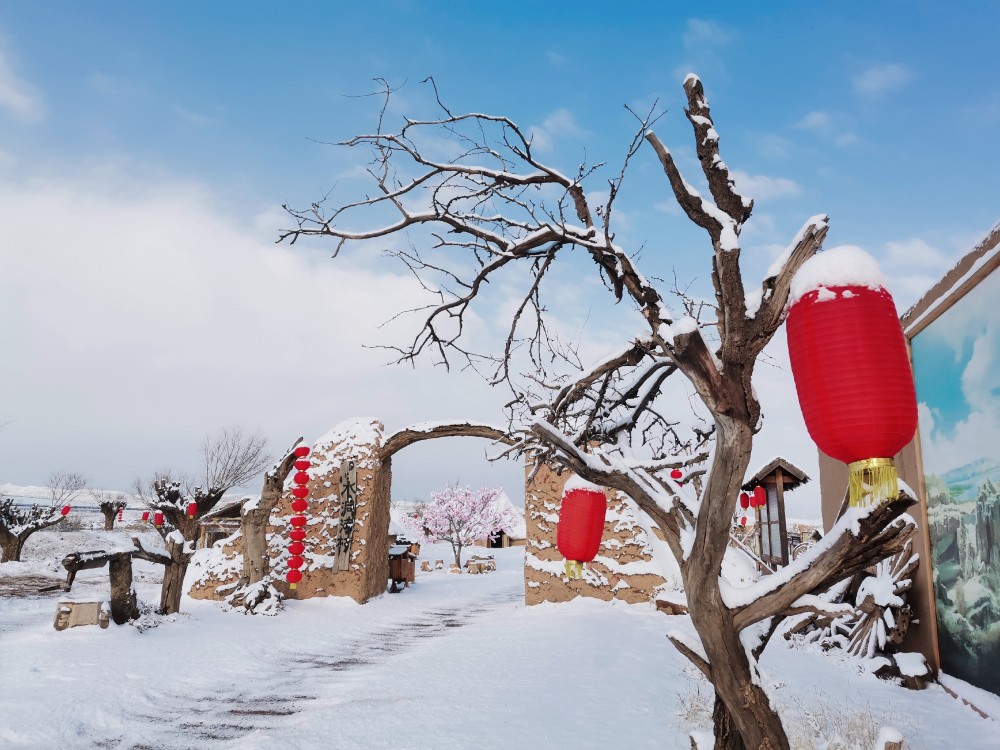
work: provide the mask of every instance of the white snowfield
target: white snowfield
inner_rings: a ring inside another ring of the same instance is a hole
[[[52,626],[57,600],[108,598],[107,570],[80,571],[70,598],[58,592],[0,600],[0,748],[44,750],[88,748],[180,750],[201,749],[419,749],[648,748],[688,750],[690,731],[710,732],[711,688],[665,638],[669,631],[696,638],[687,617],[662,615],[649,606],[584,600],[526,608],[523,603],[523,548],[487,550],[496,556],[497,572],[474,576],[418,572],[415,585],[362,606],[343,598],[290,602],[276,618],[223,612],[219,604],[183,599],[183,613],[144,630],[133,626],[80,627],[58,632]],[[996,750],[1000,721],[982,718],[936,685],[917,693],[879,680],[841,654],[788,643],[778,637],[762,659],[763,675],[792,736],[794,748],[871,748],[881,730],[901,732],[908,750]],[[20,576],[64,577],[59,561],[67,552],[122,546],[123,532],[40,532],[28,540],[23,563],[0,564],[0,591]],[[159,567],[136,561],[136,587],[141,603],[157,602]],[[950,677],[947,685],[999,718],[1000,700]],[[423,547],[420,558],[450,560],[447,544]],[[143,544],[155,548],[157,535],[146,532]]]

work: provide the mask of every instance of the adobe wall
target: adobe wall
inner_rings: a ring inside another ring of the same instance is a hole
[[[268,529],[270,554],[275,587],[289,599],[304,599],[319,596],[348,596],[362,603],[385,592],[388,575],[388,539],[391,473],[391,461],[381,462],[379,456],[384,426],[376,419],[350,419],[339,424],[312,446],[306,532],[303,577],[293,592],[285,581],[289,520],[292,515],[291,477],[286,483],[285,494],[272,512]],[[189,593],[193,598],[223,599],[216,589],[236,582],[240,574],[242,551],[241,540],[237,535],[202,557],[211,559],[197,566]],[[335,570],[335,542],[340,525],[342,505],[339,495],[341,461],[354,458],[357,469],[356,515],[347,569]]]
[[[564,485],[572,474],[567,471],[560,476],[544,465],[525,485],[525,509],[527,532],[525,559],[525,581],[526,603],[532,605],[547,601],[560,603],[583,595],[605,600],[617,599],[631,603],[654,601],[659,590],[666,588],[680,588],[678,572],[662,568],[673,561],[673,556],[655,533],[653,527],[639,522],[643,516],[627,498],[607,490],[608,508],[600,549],[594,561],[585,565],[582,579],[570,579],[565,576],[564,559],[556,547],[558,519]],[[652,561],[654,552],[659,562]]]

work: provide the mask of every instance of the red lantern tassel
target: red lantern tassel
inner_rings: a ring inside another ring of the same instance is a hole
[[[852,507],[858,507],[869,504],[879,504],[885,501],[895,500],[899,495],[898,474],[892,458],[872,458],[853,462],[849,464],[849,502]]]

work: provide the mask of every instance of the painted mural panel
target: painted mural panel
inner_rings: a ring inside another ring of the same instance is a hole
[[[1000,365],[1000,273],[995,271],[911,341],[919,412],[919,427],[927,493],[941,657],[943,670],[1000,695]]]

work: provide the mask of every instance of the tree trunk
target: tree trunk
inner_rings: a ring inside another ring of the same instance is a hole
[[[109,531],[113,530],[114,524],[115,515],[117,514],[117,510],[111,510],[101,509],[104,516],[104,530]]]
[[[109,568],[111,595],[111,616],[116,624],[121,625],[132,619],[137,619],[139,615],[135,592],[132,586],[133,579],[132,570],[132,558],[130,553],[120,553],[111,557],[109,561]]]
[[[453,543],[453,549],[455,556],[455,562],[459,570],[461,570],[461,556],[462,546],[459,542],[458,544]]]
[[[25,540],[28,536],[20,537],[4,532],[0,539],[0,561],[4,562],[19,561]]]
[[[242,586],[249,586],[262,580],[270,571],[270,560],[266,532],[273,503],[266,507],[258,507],[245,513],[242,518],[241,523],[244,550],[243,557],[242,574],[240,582]]]
[[[715,740],[714,750],[745,750],[746,747],[730,714],[719,694],[716,691],[713,712],[713,720]]]
[[[752,433],[750,425],[740,418],[717,418],[717,439],[714,460],[708,478],[694,543],[706,558],[699,565],[683,567],[685,590],[698,594],[688,599],[691,619],[700,637],[708,662],[716,695],[715,726],[716,750],[738,749],[731,738],[735,727],[744,746],[753,750],[789,750],[789,743],[780,719],[751,672],[750,658],[741,641],[731,613],[723,601],[719,581],[726,545],[717,543],[728,532],[731,521],[731,498],[737,495],[749,461]]]
[[[163,583],[161,589],[160,614],[172,614],[180,611],[180,605],[183,592],[183,585],[186,572],[191,556],[183,552],[184,545],[168,539],[166,542],[167,550],[171,560],[170,564],[165,566]]]

